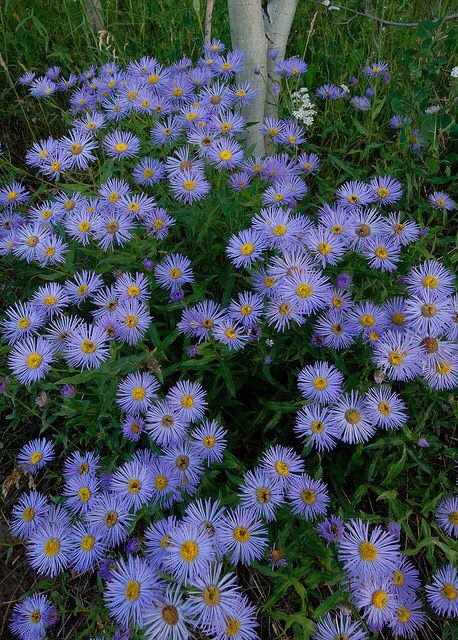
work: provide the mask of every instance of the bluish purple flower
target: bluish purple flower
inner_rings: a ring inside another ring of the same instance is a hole
[[[70,563],[72,570],[78,573],[84,573],[92,569],[105,553],[106,549],[105,542],[101,532],[85,525],[81,523],[77,523],[71,528],[70,535],[69,549]]]
[[[151,404],[151,400],[155,397],[160,385],[155,377],[150,373],[143,373],[138,372],[130,374],[119,383],[116,401],[123,411],[137,415],[146,411]]]
[[[41,337],[29,337],[23,342],[17,342],[8,357],[8,365],[15,377],[23,384],[27,385],[32,384],[46,376],[51,368],[51,364],[55,361],[56,350],[53,344]]]
[[[125,499],[123,495],[116,495],[112,493],[103,492],[98,494],[90,509],[85,516],[86,521],[97,530],[101,532],[106,545],[110,548],[117,546],[127,538],[128,532],[133,516],[129,512],[129,505],[130,501]]]
[[[250,338],[248,331],[249,331],[249,327],[247,327],[233,319],[229,318],[218,321],[213,330],[213,335],[215,340],[227,346],[229,350],[237,350],[243,348]]]
[[[99,466],[100,459],[98,455],[92,452],[88,452],[83,454],[77,451],[71,454],[65,459],[63,472],[66,479],[73,477],[95,476]]]
[[[46,636],[46,615],[51,605],[50,601],[46,595],[42,594],[34,594],[24,598],[14,606],[11,618],[10,628],[13,634],[21,640],[44,640]]]
[[[339,543],[344,535],[344,524],[341,518],[332,514],[328,519],[323,520],[316,528],[316,529],[320,536],[324,538],[328,542],[334,542]]]
[[[161,591],[162,585],[158,576],[154,573],[146,560],[137,556],[128,555],[127,560],[120,559],[110,581],[105,585],[104,599],[111,616],[120,624],[126,625],[130,623],[142,626],[145,622],[145,612],[152,604]]]
[[[135,442],[139,440],[142,434],[145,429],[145,420],[140,417],[136,414],[130,414],[126,415],[122,425],[122,430],[124,437],[130,440]]]
[[[11,514],[10,525],[10,531],[13,536],[22,540],[30,539],[35,529],[45,523],[49,509],[48,499],[44,495],[34,490],[27,493],[23,493],[13,507]]]
[[[336,194],[337,200],[339,204],[347,208],[352,209],[372,203],[374,199],[371,189],[367,184],[359,181],[350,181],[345,183],[337,189]]]
[[[130,299],[129,301],[121,303],[117,306],[114,317],[119,327],[119,337],[129,345],[133,345],[143,338],[152,321],[152,318],[146,305],[136,299]]]
[[[382,235],[386,236],[398,242],[401,246],[405,246],[419,238],[421,230],[417,223],[411,220],[401,222],[401,212],[393,212],[384,221],[384,227],[382,233]]]
[[[424,364],[422,374],[431,388],[440,390],[453,389],[458,386],[458,358],[456,354],[445,355],[428,358]]]
[[[375,433],[376,427],[371,418],[365,403],[359,392],[352,390],[351,392],[342,394],[330,408],[331,415],[331,419],[334,423],[336,428],[340,430],[340,436],[342,441],[348,444],[354,444],[368,441]]]
[[[208,464],[215,462],[221,462],[223,458],[223,453],[227,444],[227,431],[214,420],[205,420],[193,430],[190,435],[194,447]]]
[[[350,99],[350,105],[357,111],[366,111],[370,110],[371,106],[371,102],[369,97],[365,96],[355,96]]]
[[[301,370],[298,377],[298,387],[304,397],[315,402],[327,404],[336,400],[342,391],[343,375],[336,367],[325,362],[318,362],[313,365],[308,365]]]
[[[306,72],[308,68],[308,64],[302,59],[297,56],[294,56],[278,62],[277,62],[274,69],[276,74],[282,77],[297,77],[302,74]],[[276,50],[270,50],[271,52]],[[269,57],[273,56],[271,54]]]
[[[365,396],[365,401],[366,407],[372,419],[376,424],[384,429],[398,429],[402,427],[406,424],[407,418],[406,405],[399,395],[388,387],[381,386],[369,389]]]
[[[73,333],[69,335],[64,347],[63,354],[65,359],[69,365],[82,368],[99,368],[109,357],[109,350],[107,341],[104,332],[99,328],[93,325],[84,325],[77,328]]]
[[[340,87],[328,83],[321,86],[316,90],[315,95],[319,98],[323,100],[329,100],[334,101],[346,97],[346,92]]]
[[[146,611],[144,619],[144,626],[149,640],[187,640],[191,637],[190,632],[190,627],[192,628],[196,625],[194,605],[189,600],[185,600],[179,586],[169,586],[166,592],[155,595],[153,603]]]
[[[398,130],[412,122],[412,118],[411,118],[407,116],[395,115],[390,118],[389,123],[390,127],[396,130]]]
[[[12,208],[21,205],[28,201],[30,197],[30,192],[22,184],[14,182],[0,188],[0,204],[4,207]]]
[[[133,460],[122,464],[113,474],[110,486],[112,492],[124,500],[128,506],[137,510],[144,504],[150,500],[153,494],[154,488],[154,484],[147,467]]]
[[[221,627],[224,622],[224,618],[232,613],[233,609],[234,599],[239,596],[240,591],[236,580],[236,576],[232,573],[227,573],[222,576],[222,564],[217,563],[202,576],[197,576],[193,579],[188,602],[192,605],[195,617],[199,620],[203,628],[207,628],[211,626]]]
[[[418,129],[411,129],[410,134],[409,132],[408,142],[411,150],[414,154],[418,155],[422,153],[426,145],[426,141],[425,140]]]
[[[346,242],[340,235],[334,234],[325,227],[320,225],[309,230],[306,239],[306,246],[314,256],[317,263],[323,268],[329,265],[336,265],[342,258],[346,249]]]
[[[364,242],[361,252],[368,260],[371,267],[383,271],[392,271],[396,269],[401,256],[400,246],[398,242],[385,236],[372,236]]]
[[[413,563],[405,556],[400,556],[398,564],[391,574],[392,582],[392,586],[395,593],[400,595],[409,592],[416,592],[421,586],[421,582],[419,572]],[[388,526],[387,530],[399,545],[400,535],[393,536],[389,526]]]
[[[431,206],[435,208],[450,211],[454,210],[456,208],[456,204],[452,198],[445,192],[434,192],[428,196],[428,201]]]
[[[115,209],[111,208],[103,211],[101,215],[93,219],[92,226],[93,237],[97,242],[98,246],[102,248],[103,251],[107,251],[115,245],[124,246],[132,237],[132,230],[136,227],[131,215],[120,209]]]
[[[310,404],[303,407],[297,414],[294,430],[297,435],[302,438],[307,438],[307,444],[314,446],[320,451],[327,451],[331,450],[335,447],[340,436],[341,431],[331,418],[328,408],[315,404]]]
[[[292,448],[286,447],[279,445],[275,445],[266,450],[261,457],[260,464],[261,468],[278,480],[285,489],[288,485],[293,477],[304,472],[304,462],[301,457],[296,454]]]
[[[358,621],[354,621],[351,616],[345,613],[340,613],[334,616],[329,613],[317,622],[316,631],[312,640],[336,640],[336,638],[346,638],[349,640],[367,640],[367,636],[361,625]]]
[[[424,262],[419,265],[412,268],[407,275],[405,282],[408,290],[411,295],[420,295],[425,292],[430,290],[434,290],[445,296],[453,295],[454,291],[454,278],[452,273],[438,261],[431,259]]]
[[[180,409],[171,406],[170,401],[164,400],[155,402],[148,410],[147,417],[146,428],[151,438],[160,446],[168,446],[182,441],[186,434],[189,425],[189,421],[182,414]]]
[[[435,612],[442,616],[454,618],[458,616],[458,574],[456,569],[450,565],[446,565],[434,574],[431,585],[426,586],[426,593],[429,604],[433,608]]]
[[[268,545],[267,530],[251,509],[241,507],[237,507],[236,509],[229,511],[224,515],[222,524],[221,541],[224,553],[229,556],[232,564],[238,564],[239,562],[250,565],[253,561],[261,559]]]
[[[367,76],[372,78],[381,76],[389,71],[389,64],[384,61],[379,61],[369,64],[368,62],[363,69],[363,73]]]
[[[327,302],[326,298],[330,289],[330,284],[328,278],[315,269],[311,268],[298,271],[292,271],[291,275],[288,275],[280,286],[280,290],[286,300],[297,306],[304,315],[309,315],[313,312],[325,307]]]
[[[168,572],[180,583],[186,585],[192,582],[196,576],[204,574],[209,568],[215,557],[215,550],[212,541],[207,532],[201,525],[182,523],[174,528],[170,535],[170,541],[166,549],[166,553],[164,557],[164,569]]]
[[[84,476],[74,476],[67,479],[63,489],[63,494],[66,499],[66,507],[74,514],[86,514],[93,506],[96,500],[99,489],[98,479],[92,475],[88,474]]]
[[[251,266],[254,262],[260,258],[263,252],[267,247],[267,243],[264,235],[257,231],[250,229],[246,229],[230,237],[226,251],[229,257],[236,267],[246,266],[245,267]]]
[[[446,534],[455,538],[458,538],[458,496],[451,496],[440,501],[436,511],[436,519],[440,526]]]
[[[225,510],[222,506],[219,500],[203,500],[199,499],[190,503],[186,509],[183,518],[184,523],[201,525],[207,532],[213,543],[216,553],[219,558],[222,554],[221,545],[219,540],[222,530],[223,517]]]
[[[246,507],[259,517],[263,517],[268,522],[275,520],[275,513],[277,508],[284,503],[283,488],[278,479],[259,468],[256,468],[252,471],[247,471],[243,478],[243,483],[240,488],[239,493],[241,500],[241,506]]]
[[[111,157],[115,159],[127,158],[138,155],[140,148],[140,142],[139,138],[130,132],[123,132],[118,130],[117,129],[103,138],[103,146],[107,154]]]
[[[422,603],[411,593],[404,593],[397,597],[395,614],[389,623],[389,628],[398,636],[402,638],[414,638],[418,637],[418,633],[425,623],[425,616],[422,610]]]
[[[451,322],[454,316],[454,307],[451,299],[443,296],[437,289],[423,292],[419,295],[413,295],[410,299],[406,300],[405,307],[406,326],[411,331],[421,336],[430,336],[435,337],[444,334],[446,328]]]
[[[329,503],[329,497],[326,485],[322,482],[313,480],[308,474],[304,473],[299,476],[294,476],[290,482],[287,491],[287,497],[293,513],[300,515],[308,520],[313,520],[317,517],[325,514]]]
[[[69,528],[64,524],[48,522],[36,528],[34,532],[33,537],[28,543],[27,552],[30,564],[39,574],[51,578],[63,571],[68,567],[70,560],[70,553],[71,549],[70,544]]]
[[[392,204],[398,201],[403,195],[402,184],[390,176],[372,178],[369,183],[373,193],[374,200],[382,204]]]
[[[5,340],[9,344],[14,344],[17,340],[28,337],[42,327],[45,321],[45,315],[44,311],[28,303],[17,302],[14,306],[7,308],[5,314],[6,316],[1,323],[1,331]]]
[[[171,542],[171,535],[178,523],[174,515],[167,518],[158,520],[147,528],[145,532],[145,554],[152,567],[163,570],[163,562]]]
[[[173,409],[178,410],[183,418],[189,421],[196,421],[203,417],[207,406],[205,398],[206,394],[202,387],[199,383],[187,380],[183,380],[176,383],[169,391],[167,395],[167,399]]]
[[[170,254],[155,268],[155,276],[159,284],[164,288],[173,290],[178,288],[185,284],[190,283],[194,281],[193,273],[191,267],[191,263],[188,258],[178,253]]]

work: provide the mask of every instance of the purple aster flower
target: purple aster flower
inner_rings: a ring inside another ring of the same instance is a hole
[[[101,329],[93,325],[84,325],[79,327],[68,337],[63,350],[63,354],[65,359],[69,365],[78,368],[99,368],[110,356],[109,349],[105,334]]]
[[[286,567],[288,563],[285,557],[283,548],[279,548],[274,545],[271,549],[269,555],[269,562],[272,570],[280,568]]]
[[[280,298],[273,298],[268,303],[266,313],[267,322],[269,326],[274,326],[276,330],[281,332],[288,328],[291,322],[295,322],[299,325],[302,325],[305,321],[303,316],[303,312],[297,301],[286,297]]]
[[[426,145],[426,141],[425,140],[418,129],[411,129],[408,139],[409,145],[411,150],[414,154],[418,155],[422,153]]]
[[[260,468],[256,468],[252,471],[247,471],[243,478],[243,483],[240,488],[239,493],[241,500],[241,506],[250,509],[256,516],[264,518],[267,523],[275,520],[275,513],[277,508],[284,503],[283,488],[278,479]]]
[[[287,205],[285,206],[293,207],[304,197],[308,190],[308,187],[302,179],[296,176],[288,177],[290,176],[278,179],[272,186],[271,186],[266,189],[263,195],[263,204],[268,205],[277,205],[280,203]]]
[[[242,231],[238,234],[231,236],[228,243],[226,251],[229,257],[236,267],[246,266],[245,267],[251,266],[254,262],[260,258],[263,252],[267,247],[267,243],[264,235],[257,231],[250,229]]]
[[[145,532],[145,554],[152,567],[163,570],[163,562],[171,542],[171,535],[178,523],[174,515],[156,522],[148,527]]]
[[[179,478],[178,469],[174,467],[169,459],[159,458],[148,465],[148,469],[153,488],[153,493],[151,503],[160,505],[163,508],[168,508],[172,503],[177,491],[179,484]],[[185,465],[186,463],[186,457],[183,458]]]
[[[370,184],[374,200],[382,204],[392,204],[398,201],[403,195],[402,184],[390,176],[384,176],[371,179]]]
[[[317,532],[328,542],[334,542],[339,543],[344,535],[344,524],[340,517],[331,515],[329,519],[323,520],[316,528]]]
[[[83,270],[79,273],[75,274],[73,281],[69,280],[65,282],[64,288],[71,302],[78,304],[78,305],[83,301],[93,296],[103,285],[103,278],[94,272],[92,271]]]
[[[137,299],[129,299],[131,300],[119,304],[114,315],[119,328],[119,337],[129,345],[133,345],[143,338],[152,321],[152,318],[146,305]]]
[[[274,248],[285,249],[289,248],[294,241],[296,234],[300,233],[302,229],[301,221],[296,217],[292,217],[289,212],[284,210],[277,206],[273,207],[263,208],[252,220],[252,225],[254,229],[264,234],[270,247]]]
[[[2,335],[8,344],[13,344],[20,339],[26,338],[35,333],[42,327],[45,321],[45,315],[44,311],[28,303],[16,302],[13,307],[7,308],[5,313],[6,317],[0,324]]]
[[[120,200],[124,196],[129,194],[130,190],[129,184],[125,181],[121,179],[113,178],[109,178],[106,182],[102,183],[98,190],[98,194],[105,200],[108,205],[117,205]]]
[[[396,598],[396,605],[395,614],[392,619],[388,624],[391,630],[398,636],[404,638],[416,638],[419,631],[423,626],[425,622],[425,615],[421,609],[422,603],[412,593],[405,593]]]
[[[239,143],[230,138],[219,138],[213,142],[208,151],[208,160],[215,166],[220,169],[226,168],[231,169],[237,167],[243,159],[243,151]]]
[[[255,560],[261,559],[268,544],[267,530],[251,509],[241,507],[237,507],[236,509],[229,511],[224,515],[222,524],[221,543],[225,554],[229,556],[232,564],[240,563],[249,565]]]
[[[22,540],[27,540],[31,538],[36,528],[42,525],[46,522],[49,509],[49,504],[46,496],[36,491],[31,491],[28,493],[23,493],[13,507],[11,514],[10,525],[10,531],[13,536]]]
[[[204,628],[211,626],[222,627],[225,617],[232,613],[233,609],[234,599],[239,596],[240,591],[236,581],[236,575],[231,573],[221,576],[223,565],[218,563],[203,576],[197,576],[193,579],[191,590],[189,596],[189,602],[193,607],[194,614]]]
[[[179,409],[173,407],[166,399],[162,401],[156,401],[154,405],[150,406],[147,415],[146,429],[151,438],[160,446],[167,446],[182,441],[186,434],[190,422],[184,417]]]
[[[396,269],[401,256],[400,246],[398,242],[385,236],[371,236],[365,241],[361,252],[367,258],[369,263],[372,268],[380,269],[382,272],[387,271],[392,271]]]
[[[118,495],[103,492],[98,494],[90,509],[85,515],[85,519],[89,525],[100,531],[107,547],[110,548],[117,546],[127,538],[129,527],[132,521],[133,515],[129,513],[129,501],[125,499],[123,495]]]
[[[98,217],[93,219],[92,226],[92,230],[94,238],[103,251],[107,251],[116,244],[122,246],[132,238],[132,229],[135,228],[135,224],[130,214],[120,209],[115,210],[106,210]]]
[[[36,248],[36,258],[41,266],[55,265],[65,262],[65,255],[68,251],[68,244],[63,241],[60,237],[54,234],[50,234],[43,239]]]
[[[66,503],[68,510],[74,514],[86,514],[92,507],[97,497],[99,490],[99,486],[98,479],[88,474],[84,476],[74,476],[67,479],[63,491],[63,495],[67,498]]]
[[[278,480],[284,489],[287,487],[293,477],[304,472],[304,462],[301,457],[296,454],[291,448],[279,445],[275,445],[266,450],[262,456],[260,462],[261,468]]]
[[[365,400],[366,408],[375,424],[385,429],[398,429],[402,427],[406,424],[407,418],[406,405],[399,395],[388,387],[382,387],[370,388],[365,396]]]
[[[62,137],[59,141],[60,148],[64,150],[68,154],[70,161],[69,168],[73,169],[84,170],[88,168],[91,162],[93,162],[96,158],[92,151],[98,147],[97,143],[94,139],[91,133],[87,133],[82,131],[73,130],[66,136]]]
[[[70,561],[70,539],[68,527],[64,524],[47,522],[35,529],[33,537],[28,544],[27,553],[31,566],[41,575],[52,578],[67,568]]]
[[[187,204],[191,204],[195,201],[204,198],[210,190],[210,185],[205,178],[204,174],[200,171],[195,169],[185,169],[184,171],[180,171],[169,177],[170,187],[175,198],[179,201]]]
[[[401,527],[398,523],[394,521],[390,521],[387,526],[387,531],[394,539],[398,541],[400,540],[401,532]]]
[[[390,117],[389,123],[390,127],[397,130],[402,128],[404,126],[411,123],[412,119],[411,118],[407,116],[396,115],[391,118]]]
[[[146,412],[151,404],[151,400],[156,397],[156,393],[160,386],[155,377],[150,373],[143,373],[138,372],[130,374],[119,383],[116,401],[123,411],[137,415],[140,413]]]
[[[407,327],[412,331],[422,336],[437,336],[443,334],[445,329],[451,322],[454,316],[454,307],[450,298],[444,298],[443,294],[435,290],[424,291],[420,296],[414,295],[405,302],[405,314]]]
[[[215,551],[214,546],[206,530],[202,527],[195,524],[190,524],[184,523],[175,527],[170,535],[170,541],[167,546],[164,558],[164,569],[170,573],[180,584],[188,584],[194,580],[196,576],[204,574],[209,568],[215,557]]]
[[[450,565],[446,565],[434,574],[431,585],[426,586],[426,593],[429,604],[433,608],[435,612],[442,616],[449,617],[458,617],[458,575],[457,570]]]
[[[397,601],[392,591],[390,582],[381,578],[377,577],[368,582],[363,583],[359,586],[354,594],[354,602],[359,609],[362,609],[363,615],[369,628],[374,632],[381,630],[382,627],[391,620],[395,614]]]
[[[458,357],[452,353],[448,356],[444,354],[444,356],[440,356],[427,359],[422,372],[428,384],[431,388],[440,390],[453,389],[458,386]]]
[[[342,258],[346,249],[346,243],[342,237],[333,233],[323,226],[319,226],[313,228],[308,231],[306,239],[306,246],[313,254],[317,263],[323,268],[329,265],[336,265]]]
[[[137,415],[130,414],[125,417],[122,427],[123,436],[132,441],[137,441],[140,439],[141,435],[145,429],[145,422],[142,418]]]
[[[137,556],[129,555],[127,561],[120,559],[111,579],[106,585],[104,596],[105,603],[112,617],[120,624],[126,625],[130,623],[143,626],[145,622],[145,611],[150,607],[160,591],[162,586],[158,576],[154,573],[146,560]]]
[[[375,579],[379,576],[393,571],[397,568],[399,559],[399,543],[377,525],[369,532],[369,523],[358,520],[351,520],[346,524],[345,531],[339,546],[339,557],[349,574],[356,579],[361,580]]]
[[[376,304],[369,302],[361,302],[356,304],[354,308],[349,310],[348,315],[349,322],[356,332],[360,332],[367,333],[371,331],[376,331],[380,332],[384,330],[387,323],[386,317],[384,311]]]
[[[298,122],[294,121],[286,121],[278,137],[278,142],[286,145],[292,148],[294,148],[301,144],[306,143],[306,138],[302,126]]]
[[[46,376],[50,369],[52,364],[55,359],[56,349],[50,342],[40,337],[29,337],[23,342],[17,342],[8,357],[8,364],[14,376],[23,384],[27,385],[32,384]]]
[[[207,405],[205,398],[206,394],[202,387],[199,383],[187,380],[183,380],[176,383],[169,391],[167,395],[167,399],[173,409],[178,410],[183,418],[191,422],[201,419],[204,415]]]
[[[337,615],[333,616],[329,613],[317,622],[316,632],[313,637],[314,640],[336,640],[336,638],[348,638],[348,640],[367,640],[367,636],[360,623],[352,619],[350,615],[341,612]]]
[[[421,582],[419,572],[411,561],[405,556],[400,556],[398,563],[395,569],[391,574],[393,591],[396,595],[400,595],[409,592],[417,591],[421,586]],[[400,535],[394,536],[390,531],[390,525],[388,531],[396,541],[399,544]]]
[[[143,186],[150,186],[155,184],[165,177],[165,166],[163,162],[151,157],[144,157],[133,169],[132,175],[136,183]]]
[[[279,142],[279,136],[282,130],[285,122],[277,118],[271,117],[266,117],[259,131],[261,135],[267,136],[272,139],[273,142]]]
[[[230,615],[225,617],[224,625],[219,629],[213,627],[213,633],[217,632],[221,640],[243,639],[250,640],[255,640],[259,637],[257,631],[259,624],[256,617],[256,610],[254,606],[250,605],[246,597],[243,596],[234,598],[232,611]]]
[[[223,458],[223,453],[227,444],[227,431],[214,420],[205,420],[193,430],[190,435],[194,448],[198,451],[199,455],[209,464],[216,462],[221,462]]]
[[[12,251],[15,256],[21,259],[25,259],[29,263],[37,259],[37,252],[39,245],[49,238],[49,229],[46,225],[40,224],[28,225],[22,225],[14,235],[15,243],[13,244]]]
[[[180,287],[184,284],[193,282],[194,279],[190,260],[186,257],[180,254],[175,253],[167,256],[155,269],[155,275],[158,282],[163,288],[174,290]]]
[[[243,348],[250,338],[249,332],[249,328],[231,318],[227,318],[219,321],[215,326],[213,333],[215,340],[227,346],[229,350],[237,350]]]
[[[193,604],[188,600],[184,599],[179,586],[169,586],[166,592],[155,596],[154,601],[145,614],[145,627],[147,635],[150,640],[187,640],[191,637],[189,628],[195,626],[195,612]]]
[[[140,148],[140,142],[139,138],[130,132],[123,132],[118,130],[117,129],[103,138],[103,146],[107,154],[111,157],[115,159],[127,158],[138,155]]]
[[[371,188],[363,182],[355,181],[351,181],[349,182],[345,182],[336,192],[338,203],[342,206],[352,209],[369,204],[374,200]]]
[[[162,208],[158,207],[154,207],[145,217],[144,215],[142,222],[148,228],[149,234],[156,237],[161,240],[167,236],[170,229],[175,224],[175,220]]]
[[[330,409],[331,419],[334,423],[337,429],[341,431],[341,440],[348,444],[354,444],[368,441],[375,434],[376,427],[370,416],[364,400],[357,391],[352,390],[349,394],[345,393],[341,395]]]
[[[325,362],[319,362],[312,365],[308,365],[300,371],[298,378],[298,387],[304,397],[315,402],[327,404],[336,400],[342,392],[343,374],[335,367]]]
[[[283,77],[296,77],[306,72],[308,68],[308,64],[303,60],[297,56],[294,56],[278,62],[275,66],[275,73]]]
[[[124,500],[129,507],[137,510],[144,504],[150,500],[153,494],[154,486],[149,470],[146,466],[134,461],[131,461],[124,464],[115,471],[112,477],[111,484],[111,491]]]
[[[286,300],[298,305],[301,312],[305,315],[309,315],[313,312],[325,307],[327,302],[326,298],[330,289],[330,284],[328,278],[322,275],[315,269],[304,269],[300,271],[293,271],[284,281],[281,286],[281,290]]]
[[[405,246],[411,242],[417,240],[420,236],[420,228],[416,222],[409,220],[401,223],[401,212],[391,213],[384,221],[382,235],[398,242],[401,246]]]
[[[438,505],[436,512],[436,519],[440,526],[446,534],[455,538],[458,538],[458,496],[451,496],[451,497],[441,500]]]
[[[0,205],[11,208],[21,205],[28,201],[30,197],[30,193],[24,186],[19,183],[11,183],[1,188],[0,189]]]
[[[63,472],[66,479],[69,479],[73,477],[95,476],[99,468],[100,459],[98,455],[92,452],[88,452],[83,454],[77,451],[71,454],[65,459]]]
[[[303,407],[297,414],[294,430],[297,435],[302,438],[307,438],[307,444],[314,446],[320,451],[327,451],[331,450],[335,447],[340,436],[340,430],[332,420],[328,409],[317,404],[311,404]]]
[[[199,482],[203,473],[203,460],[199,453],[189,442],[185,441],[165,451],[164,461],[169,464],[170,468],[178,477],[180,487],[189,493],[193,493]]]
[[[389,64],[384,61],[379,61],[369,64],[368,62],[363,69],[363,73],[367,76],[372,78],[381,76],[389,71]]]
[[[432,207],[439,209],[450,211],[454,210],[456,208],[456,204],[452,198],[445,192],[435,192],[428,196],[428,201]]]
[[[313,520],[317,517],[325,514],[329,503],[329,497],[326,485],[320,481],[314,481],[308,474],[304,473],[299,476],[294,476],[290,481],[287,492],[287,497],[293,513],[300,515],[308,520]]]
[[[108,581],[113,579],[114,573],[118,565],[116,561],[113,557],[109,556],[103,560],[100,564],[99,569],[99,573],[103,580]]]
[[[319,98],[323,100],[329,100],[334,101],[346,97],[346,92],[342,88],[335,85],[329,84],[325,84],[316,89],[315,95]]]
[[[363,96],[353,96],[350,101],[350,105],[357,111],[366,111],[370,110],[371,106],[371,102],[369,97]]]
[[[101,532],[81,523],[77,523],[72,527],[70,532],[69,549],[70,567],[77,573],[84,573],[93,568],[95,564],[99,562],[106,551],[105,542]]]
[[[34,594],[24,598],[14,606],[11,618],[10,628],[13,634],[22,640],[44,640],[46,636],[46,616],[47,612],[51,606],[50,600],[43,594]]]
[[[319,156],[313,153],[304,153],[299,155],[297,159],[297,163],[301,170],[303,172],[307,175],[311,175],[317,173],[319,169],[320,163]]]
[[[239,293],[237,300],[231,300],[229,308],[229,314],[231,318],[239,322],[244,326],[248,328],[257,323],[261,320],[264,305],[264,301],[262,296],[258,294],[254,294],[247,291],[245,292]]]
[[[93,112],[88,112],[73,122],[73,129],[80,132],[87,132],[93,135],[97,131],[102,129],[106,122],[106,118],[102,113],[95,111]]]
[[[454,291],[454,278],[452,273],[439,262],[435,260],[427,260],[421,264],[412,268],[409,272],[405,280],[407,288],[410,294],[417,295],[430,290],[434,290],[445,296],[453,295]]]

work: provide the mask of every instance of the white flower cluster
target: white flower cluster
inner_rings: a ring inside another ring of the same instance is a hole
[[[310,100],[310,96],[307,88],[303,87],[291,94],[292,108],[292,115],[306,126],[311,126],[313,123],[315,115],[317,112],[314,103]]]
[[[451,71],[450,75],[451,75],[452,78],[458,78],[458,66],[455,66]]]

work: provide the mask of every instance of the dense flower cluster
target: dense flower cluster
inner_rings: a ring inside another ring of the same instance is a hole
[[[14,180],[0,188],[0,255],[53,271],[31,297],[7,308],[0,329],[9,350],[8,363],[13,376],[24,386],[43,380],[62,360],[68,368],[95,369],[115,361],[120,348],[129,353],[155,330],[150,306],[166,292],[171,302],[183,301],[184,310],[176,329],[192,341],[188,353],[195,356],[201,343],[214,342],[228,355],[276,332],[311,330],[313,344],[326,350],[325,359],[302,367],[296,384],[305,402],[296,415],[295,434],[322,454],[341,444],[366,443],[378,430],[402,429],[409,418],[401,384],[421,377],[432,390],[450,390],[458,384],[458,300],[451,271],[433,258],[404,269],[405,249],[425,233],[404,209],[404,185],[391,175],[344,182],[337,188],[335,202],[325,202],[308,216],[298,210],[320,168],[320,156],[305,150],[304,126],[311,126],[317,111],[305,87],[292,94],[294,119],[266,117],[260,130],[277,152],[264,158],[247,156],[242,142],[247,124],[241,112],[257,95],[250,85],[235,78],[244,65],[244,52],[226,52],[223,43],[213,39],[195,65],[187,56],[167,68],[150,56],[131,62],[125,70],[112,63],[63,78],[57,66],[40,78],[29,72],[20,79],[35,99],[69,91],[72,125],[65,136],[35,142],[25,160],[45,180],[54,181],[46,200],[39,202],[25,185]],[[34,489],[21,495],[11,514],[11,534],[26,544],[28,561],[37,573],[50,579],[68,570],[78,574],[97,571],[104,582],[103,602],[117,628],[113,638],[129,638],[132,630],[141,629],[149,640],[188,640],[197,631],[214,640],[254,640],[258,638],[255,608],[242,591],[232,567],[267,563],[273,570],[288,565],[283,549],[272,540],[270,527],[282,509],[309,522],[325,542],[334,544],[348,583],[348,599],[360,615],[356,621],[348,613],[328,614],[316,623],[316,640],[365,640],[367,633],[387,629],[398,637],[413,638],[424,623],[418,570],[401,550],[397,523],[383,527],[328,514],[333,499],[324,480],[313,477],[303,458],[289,446],[271,445],[260,456],[257,466],[242,473],[237,499],[228,508],[215,498],[194,499],[208,467],[223,462],[228,433],[218,421],[207,417],[207,394],[199,383],[183,378],[162,395],[157,375],[134,365],[117,384],[120,429],[127,440],[149,442],[115,468],[102,462],[97,452],[73,452],[64,459],[61,493],[51,498]],[[188,305],[185,294],[196,285],[191,259],[161,244],[182,223],[163,206],[190,211],[209,195],[216,174],[226,180],[234,193],[256,188],[260,204],[249,225],[226,238],[226,259],[252,284],[223,305],[201,296]],[[45,594],[33,594],[14,606],[10,629],[19,639],[43,640],[59,615]],[[77,252],[93,251],[102,260],[145,238],[155,247],[154,258],[111,273],[97,267],[63,270]],[[326,360],[353,345],[369,350],[376,384],[363,393],[354,389],[339,368]],[[374,277],[397,275],[396,294],[379,303],[363,298],[339,264],[350,255]],[[450,564],[436,572],[426,590],[427,602],[439,616],[458,616],[458,574]],[[56,458],[55,445],[43,437],[25,444],[17,459],[22,472],[34,476]],[[316,99],[326,104],[345,99],[357,112],[371,109],[374,87],[351,97],[349,87],[326,84],[315,90]],[[458,500],[450,495],[438,504],[435,517],[445,536],[458,537]],[[307,71],[307,63],[295,57],[274,63],[278,78],[296,78]],[[389,65],[381,60],[362,69],[369,82],[390,82]],[[450,195],[440,191],[429,194],[427,205],[445,212],[456,208]],[[92,177],[80,192],[54,188],[61,180],[84,181],[86,171]],[[411,150],[420,152],[425,145],[417,129],[409,131]],[[389,124],[399,131],[410,125],[410,119],[396,115]],[[71,383],[60,386],[61,398],[72,398],[77,391]],[[147,125],[147,137],[135,125]],[[36,404],[48,402],[44,391]]]

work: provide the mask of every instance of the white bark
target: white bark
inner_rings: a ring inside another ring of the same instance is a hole
[[[255,155],[264,155],[264,141],[262,136],[259,132],[264,116],[266,92],[265,78],[267,69],[267,41],[264,27],[261,0],[228,0],[228,5],[232,45],[234,49],[243,50],[246,54],[245,71],[238,76],[243,80],[249,81],[257,93],[257,97],[244,111],[244,116],[251,125],[247,128],[247,146],[253,148]]]
[[[264,12],[264,25],[269,49],[274,49],[278,50],[277,58],[274,60],[267,58],[267,68],[268,76],[266,93],[265,116],[277,116],[278,112],[278,97],[272,90],[272,84],[280,81],[274,70],[276,62],[284,60],[285,56],[287,43],[298,2],[298,0],[269,0]]]

